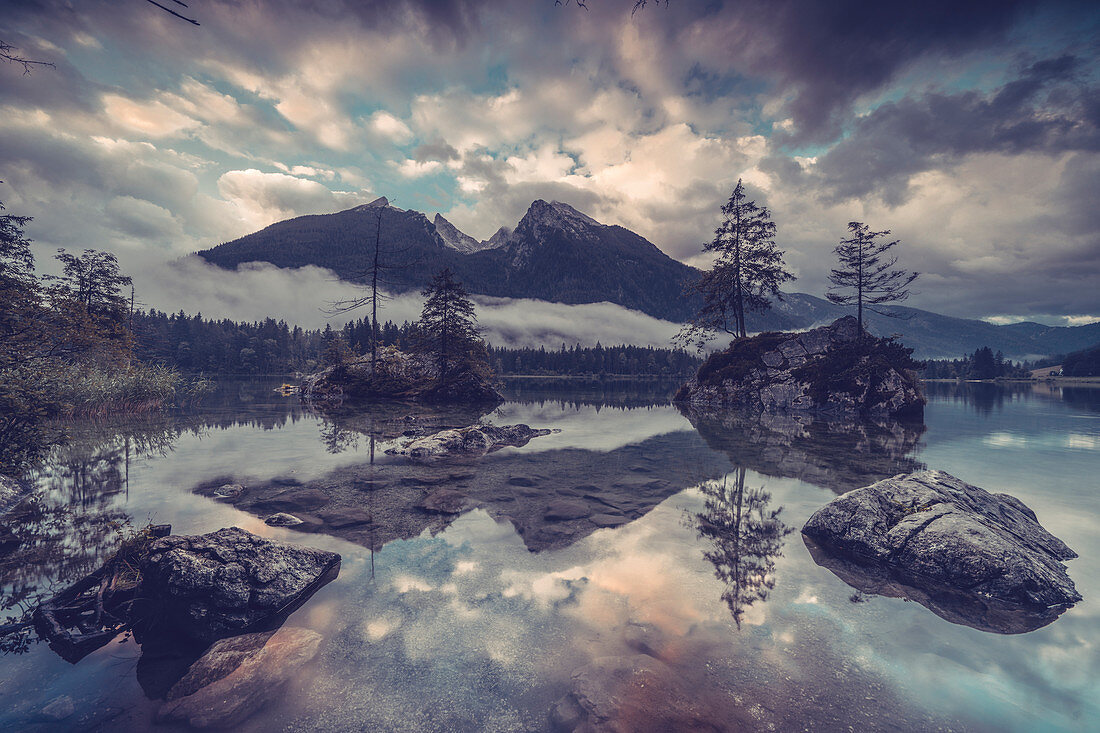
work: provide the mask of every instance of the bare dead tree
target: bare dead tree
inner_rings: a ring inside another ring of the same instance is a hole
[[[397,250],[385,251],[381,235],[383,218],[388,206],[387,202],[377,206],[374,241],[371,264],[357,275],[356,279],[368,283],[369,290],[361,297],[332,301],[325,312],[331,315],[346,313],[361,308],[369,306],[371,311],[370,325],[371,329],[371,363],[372,373],[376,366],[377,358],[377,347],[380,337],[378,314],[380,303],[390,299],[384,288],[391,285],[386,276],[388,272],[409,267],[411,263],[394,262],[391,257],[409,250],[410,246]]]

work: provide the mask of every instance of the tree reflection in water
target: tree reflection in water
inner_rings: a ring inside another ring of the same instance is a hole
[[[711,547],[703,556],[715,566],[715,576],[727,586],[721,597],[728,606],[739,629],[745,610],[758,601],[766,601],[768,593],[775,585],[774,575],[775,559],[781,556],[784,539],[792,530],[779,519],[783,507],[768,508],[772,496],[762,489],[745,489],[746,467],[739,466],[734,469],[732,485],[729,477],[703,483],[701,488],[705,496],[705,511],[694,516],[699,536],[710,541]]]
[[[131,517],[121,508],[128,492],[131,461],[168,453],[183,432],[203,433],[201,425],[160,415],[103,421],[83,421],[69,425],[70,438],[64,444],[53,447],[44,463],[28,475],[36,490],[4,515],[1,523],[19,539],[17,548],[0,558],[0,627],[25,627],[34,609],[43,601],[98,568],[117,548],[130,527]],[[0,653],[25,653],[33,637],[28,633],[18,632],[0,637]]]

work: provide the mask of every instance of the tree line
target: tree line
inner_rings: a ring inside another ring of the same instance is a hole
[[[186,389],[175,373],[136,362],[130,320],[132,293],[130,278],[121,273],[114,254],[90,250],[77,254],[60,249],[55,256],[61,267],[61,275],[37,276],[29,239],[23,233],[31,218],[0,213],[0,473],[17,474],[40,455],[56,436],[48,421],[60,415],[101,412],[114,409],[149,410],[181,395]]]
[[[959,359],[946,360],[927,360],[922,376],[926,379],[986,379],[1009,378],[1028,378],[1034,366],[1024,362],[1014,363],[1006,359],[1001,351],[993,352],[990,347],[984,346],[977,349],[972,353]]]
[[[1038,369],[1049,368],[1062,376],[1073,377],[1085,377],[1100,376],[1100,344],[1092,347],[1068,354],[1055,355],[1037,360],[1012,362],[1006,359],[1000,351],[995,353],[987,346],[979,348],[975,352],[960,359],[948,360],[928,360],[922,376],[927,379],[965,379],[1030,378],[1032,372]]]
[[[201,314],[189,315],[181,311],[172,315],[154,310],[133,313],[134,353],[139,360],[172,366],[188,373],[229,374],[274,374],[307,373],[351,355],[370,354],[371,326],[368,318],[353,319],[340,328],[304,329],[273,318],[252,322],[204,318]],[[701,362],[697,356],[679,349],[643,347],[628,345],[587,347],[562,343],[560,349],[487,347],[489,364],[496,374],[599,376],[690,376]],[[378,346],[392,346],[407,352],[413,350],[417,337],[415,323],[387,321],[379,325]]]

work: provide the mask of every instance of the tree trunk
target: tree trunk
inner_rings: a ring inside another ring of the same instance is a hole
[[[378,325],[377,315],[378,293],[378,278],[380,251],[380,226],[384,207],[380,207],[376,227],[376,237],[372,277],[372,311],[371,334],[371,374],[373,379],[375,374],[377,355]]]

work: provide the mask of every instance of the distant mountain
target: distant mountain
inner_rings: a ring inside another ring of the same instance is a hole
[[[196,254],[213,264],[230,270],[245,262],[259,261],[290,269],[310,265],[331,269],[342,279],[360,283],[372,259],[379,206],[382,212],[381,237],[385,287],[397,293],[421,289],[442,267],[450,267],[471,293],[514,298],[530,298],[570,304],[609,302],[679,323],[693,315],[699,301],[683,296],[683,285],[699,277],[699,271],[671,258],[646,239],[620,226],[603,224],[563,203],[536,200],[513,230],[503,226],[489,240],[477,241],[437,214],[433,222],[420,212],[392,207],[384,197],[368,204],[333,214],[304,216],[279,222],[257,232]],[[887,308],[899,318],[867,314],[868,329],[879,335],[899,334],[920,358],[954,358],[985,345],[1014,359],[1072,352],[1100,343],[1100,324],[1074,327],[1051,327],[1029,322],[999,326],[976,320],[956,318],[907,307]],[[832,320],[852,310],[805,293],[789,293],[767,313],[747,315],[749,331],[805,329]]]
[[[320,266],[333,270],[342,279],[360,282],[372,258],[379,205],[384,207],[381,229],[382,263],[395,266],[386,272],[387,287],[398,292],[420,289],[443,267],[450,267],[471,292],[494,296],[537,299],[574,304],[608,301],[664,319],[679,321],[689,318],[696,305],[681,296],[683,284],[698,276],[698,271],[671,258],[646,239],[622,227],[604,225],[560,202],[535,201],[514,229],[501,228],[491,239],[481,243],[465,234],[440,215],[433,222],[420,212],[396,208],[381,200],[334,214],[303,216],[274,224],[260,231],[197,254],[209,262],[231,270],[248,261],[268,262],[280,267]]]

